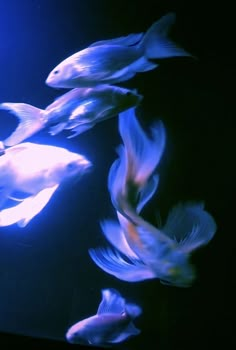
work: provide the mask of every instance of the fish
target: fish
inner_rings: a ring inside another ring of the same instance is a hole
[[[158,20],[150,27],[146,33],[139,33],[129,34],[128,36],[95,42],[86,48],[70,56],[57,65],[49,74],[45,82],[48,86],[56,88],[71,88],[98,85],[99,84],[114,84],[129,80],[134,77],[137,73],[149,71],[158,67],[159,63],[152,60],[161,60],[166,58],[183,56],[188,57],[193,57],[189,52],[178,46],[168,38],[170,30],[176,19],[175,13],[171,12],[165,15]]]
[[[162,283],[178,287],[189,287],[193,282],[196,276],[194,268],[191,263],[190,258],[193,251],[206,244],[214,237],[217,227],[215,220],[205,209],[203,202],[194,202],[178,203],[170,212],[164,225],[156,227],[141,216],[142,209],[152,197],[156,191],[159,183],[159,177],[157,177],[157,167],[163,153],[165,144],[165,135],[162,124],[158,123],[152,126],[152,135],[156,135],[152,140],[148,139],[138,122],[133,109],[119,115],[119,130],[124,146],[118,148],[119,157],[111,166],[108,177],[108,186],[112,203],[116,211],[117,221],[106,220],[101,223],[102,232],[112,247],[89,249],[89,255],[99,268],[121,280],[129,282],[137,282],[149,279],[158,278]]]
[[[196,276],[195,270],[190,261],[191,253],[200,247],[207,244],[213,237],[216,231],[216,224],[214,219],[208,212],[204,210],[202,203],[187,202],[187,203],[179,203],[171,210],[164,226],[159,228],[152,225],[141,220],[143,225],[137,226],[118,213],[119,221],[111,220],[104,220],[101,225],[104,235],[112,246],[104,248],[90,248],[88,253],[97,266],[107,273],[114,276],[119,279],[128,282],[138,282],[153,279],[159,279],[162,284],[166,284],[177,287],[187,287],[191,286]]]
[[[0,158],[0,226],[8,226],[17,223],[19,227],[25,227],[46,205],[57,189],[64,183],[74,179],[78,179],[90,169],[93,164],[84,156],[70,151],[64,148],[48,145],[26,142],[6,149],[4,154]],[[17,204],[9,207],[9,201]]]
[[[41,130],[46,128],[52,136],[56,135],[64,130],[70,130],[71,134],[68,138],[74,137],[94,127],[97,123],[108,119],[117,115],[121,112],[132,107],[136,107],[141,102],[143,97],[135,90],[131,90],[115,86],[107,85],[98,85],[100,86],[89,88],[75,88],[57,98],[54,102],[47,106],[46,109],[41,109],[25,103],[17,103],[5,102],[0,104],[0,109],[8,111],[16,115],[19,120],[19,124],[13,133],[7,138],[3,142],[5,146],[13,146],[25,140]]]
[[[135,327],[133,320],[141,314],[142,310],[138,305],[126,302],[119,292],[113,288],[102,290],[102,300],[95,315],[78,322],[69,328],[66,334],[66,338],[69,343],[80,344],[87,344],[99,346],[107,346],[122,342],[132,336],[140,334],[140,330]]]

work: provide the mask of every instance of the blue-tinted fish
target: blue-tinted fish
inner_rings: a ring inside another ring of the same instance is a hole
[[[65,59],[51,71],[46,80],[46,84],[52,87],[74,88],[75,87],[90,86],[100,84],[112,84],[128,80],[133,77],[136,73],[148,71],[155,68],[159,65],[150,59],[160,59],[179,56],[192,56],[181,48],[176,46],[168,37],[170,29],[174,23],[176,17],[174,13],[168,13],[152,25],[144,36],[143,33],[135,34],[131,34],[126,37],[118,38],[96,42],[91,45],[87,48],[80,51]]]
[[[119,157],[113,164],[110,170],[108,184],[112,202],[117,212],[118,222],[106,221],[102,224],[103,233],[115,249],[90,249],[89,252],[91,257],[100,268],[122,280],[133,282],[157,277],[165,283],[181,287],[190,286],[195,276],[194,271],[189,261],[190,253],[194,250],[210,241],[216,232],[216,224],[211,215],[205,211],[202,203],[187,203],[174,207],[170,213],[164,226],[157,228],[142,218],[140,214],[143,207],[155,192],[158,184],[156,172],[156,168],[164,148],[164,133],[159,131],[162,124],[156,124],[152,147],[150,147],[151,143],[137,122],[132,109],[119,116],[119,130],[125,146],[119,148]]]
[[[142,311],[140,307],[134,304],[127,303],[120,293],[114,289],[104,289],[102,292],[102,300],[98,308],[97,314],[81,321],[72,326],[66,333],[66,340],[71,343],[96,345],[99,346],[108,346],[113,344],[122,342],[131,336],[138,335],[141,331],[135,327],[133,323],[133,319],[140,315]]]
[[[6,149],[4,154],[0,158],[0,192],[1,196],[0,203],[0,226],[7,226],[16,223],[22,227],[26,226],[30,220],[44,208],[54,193],[61,184],[67,180],[76,179],[83,175],[91,166],[91,162],[81,155],[76,153],[71,152],[63,148],[52,146],[29,143],[23,143]],[[21,202],[16,205],[11,207],[7,207],[7,200],[13,200],[13,202]],[[21,195],[21,199],[16,197],[16,193]]]
[[[103,233],[108,240],[112,244],[113,248],[104,248],[90,249],[89,253],[94,262],[103,270],[119,279],[130,282],[134,282],[156,278],[160,279],[162,283],[180,287],[187,287],[191,285],[195,277],[195,272],[193,267],[190,263],[190,254],[196,249],[208,243],[214,235],[216,230],[216,225],[214,220],[209,213],[204,210],[202,203],[187,203],[180,204],[173,208],[168,217],[166,223],[163,227],[157,228],[140,218],[143,226],[139,226],[134,224],[118,213],[119,222],[109,220],[105,220],[102,224]]]
[[[0,109],[6,109],[13,113],[19,118],[20,122],[16,130],[3,142],[7,146],[13,146],[23,141],[44,128],[49,129],[50,135],[55,135],[59,133],[63,130],[70,130],[74,133],[69,137],[73,137],[81,133],[86,131],[96,125],[97,123],[115,116],[128,108],[137,106],[142,101],[142,96],[135,91],[115,86],[103,85],[91,88],[76,88],[63,95],[58,98],[44,110],[24,103],[4,103],[0,104]]]

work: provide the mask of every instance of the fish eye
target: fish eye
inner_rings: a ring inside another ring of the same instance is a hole
[[[53,72],[55,75],[59,73],[59,70],[56,70]]]
[[[71,172],[78,169],[78,165],[74,162],[70,162],[72,163],[68,163],[66,167],[67,171],[70,172]]]

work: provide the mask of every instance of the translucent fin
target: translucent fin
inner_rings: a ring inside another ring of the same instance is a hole
[[[54,187],[44,189],[34,196],[31,196],[24,200],[19,204],[13,207],[5,209],[0,212],[0,226],[8,226],[17,223],[19,227],[25,227],[29,222],[34,217],[44,208],[58,187],[58,185],[52,186]]]
[[[131,108],[126,111],[119,114],[119,131],[125,147],[128,167],[127,165],[128,178],[139,185],[143,185],[156,168],[160,160],[164,150],[166,140],[164,124],[160,121],[152,125],[151,130],[152,137],[149,139],[142,129],[135,115],[135,108]]]
[[[129,68],[131,71],[138,72],[144,72],[152,70],[158,67],[158,64],[149,61],[143,56],[136,61],[130,65],[129,64]]]
[[[83,124],[79,125],[72,129],[72,134],[67,137],[69,139],[75,137],[80,134],[84,132],[85,132],[93,127],[94,127],[95,123],[85,123],[87,124]]]
[[[124,36],[112,39],[104,40],[96,42],[90,45],[89,47],[105,45],[114,45],[131,46],[137,44],[142,38],[143,37],[143,33],[137,33],[133,34],[129,34],[128,36]]]
[[[123,341],[131,336],[134,336],[140,334],[141,331],[134,326],[133,322],[130,322],[127,327],[126,327],[124,331],[117,336],[111,340],[109,340],[109,343],[119,343]]]
[[[135,253],[131,250],[127,242],[123,231],[118,222],[117,222],[113,220],[105,220],[101,222],[101,227],[104,235],[109,242],[118,250],[126,256],[130,258],[138,258]]]
[[[168,216],[166,223],[163,228],[163,231],[172,239],[176,241],[183,251],[187,252],[191,252],[199,247],[208,243],[213,237],[216,231],[217,227],[214,219],[209,213],[205,211],[203,203],[186,203],[184,204],[179,204],[171,210]]]
[[[120,70],[114,72],[109,78],[109,83],[117,83],[121,82],[126,81],[134,77],[136,73],[134,70],[130,69],[130,66],[126,66],[126,67]]]
[[[50,135],[54,136],[58,134],[59,133],[64,130],[67,124],[68,123],[61,123],[57,124],[53,126],[50,127],[49,131]]]
[[[126,303],[125,307],[126,311],[131,318],[133,319],[141,315],[142,311],[141,307],[138,306],[138,305],[130,303]]]
[[[151,26],[144,37],[139,46],[144,52],[145,57],[149,59],[160,59],[181,56],[193,56],[186,51],[182,48],[177,46],[174,42],[169,39],[168,36],[171,28],[176,20],[176,15],[171,12],[165,15]]]
[[[132,259],[125,260],[117,251],[115,252],[108,248],[108,249],[99,248],[97,249],[90,249],[89,252],[90,256],[97,266],[98,266],[103,270],[109,274],[112,275],[121,280],[131,282],[135,282],[155,278],[155,274],[146,266],[139,260]]]
[[[147,202],[151,199],[154,194],[155,193],[158,186],[159,180],[159,176],[157,175],[153,175],[148,180],[145,186],[140,192],[139,199],[137,207],[137,211],[139,214]]]
[[[102,292],[102,300],[98,308],[97,315],[106,314],[108,313],[121,314],[125,312],[125,302],[124,298],[122,298],[119,292],[114,289],[103,289]]]
[[[5,109],[11,112],[19,118],[20,122],[16,129],[3,143],[7,146],[12,146],[17,144],[23,141],[36,133],[45,127],[45,121],[43,115],[44,111],[40,109],[30,105],[22,103],[0,103],[0,109]]]

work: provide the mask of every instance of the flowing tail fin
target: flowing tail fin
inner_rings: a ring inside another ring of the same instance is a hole
[[[175,13],[170,12],[154,23],[147,32],[142,40],[139,45],[143,52],[144,52],[144,56],[148,59],[161,59],[182,56],[187,56],[194,57],[182,48],[177,45],[168,37],[170,30],[174,23],[175,23],[176,17]]]
[[[10,111],[19,118],[19,124],[15,130],[8,138],[3,141],[6,146],[13,146],[23,141],[36,133],[45,127],[45,123],[44,110],[35,107],[28,104],[22,103],[0,103],[0,109],[4,109]]]

